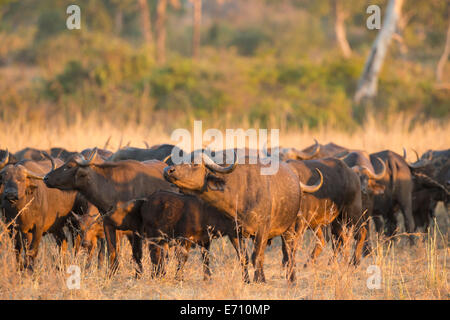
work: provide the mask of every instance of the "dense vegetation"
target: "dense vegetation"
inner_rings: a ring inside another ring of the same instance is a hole
[[[297,0],[203,1],[200,55],[196,60],[191,57],[192,20],[192,4],[182,0],[180,7],[167,5],[167,58],[165,63],[158,63],[155,58],[155,46],[144,43],[139,23],[140,12],[135,0],[66,1],[62,0],[28,1],[2,1],[0,7],[0,118],[7,120],[18,117],[42,121],[50,120],[70,122],[77,117],[99,116],[99,121],[110,120],[118,124],[133,121],[149,126],[156,121],[164,122],[166,129],[186,125],[194,119],[201,119],[217,127],[236,125],[288,128],[328,126],[344,129],[355,128],[368,113],[375,113],[378,119],[385,119],[393,114],[407,113],[416,121],[432,118],[447,120],[450,113],[450,90],[436,86],[435,69],[444,46],[448,20],[445,1],[406,1],[404,11],[408,20],[400,31],[401,40],[392,43],[380,77],[377,99],[356,106],[352,98],[368,52],[378,30],[368,30],[365,25],[367,4],[378,3],[384,9],[387,1],[352,1],[352,7],[347,9],[347,35],[352,51],[352,57],[343,58],[334,38],[334,23],[330,1]],[[68,30],[65,25],[67,4],[78,3],[82,13],[82,30]],[[148,1],[153,30],[156,18],[156,1]]]

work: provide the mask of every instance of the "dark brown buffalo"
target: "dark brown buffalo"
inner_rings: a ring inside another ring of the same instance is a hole
[[[45,150],[43,150],[32,148],[27,147],[17,152],[13,155],[18,161],[23,160],[27,160],[25,159],[36,161],[46,160],[45,155],[44,157],[43,152],[45,152]]]
[[[48,153],[51,157],[60,159],[64,161],[69,157],[77,153],[75,152],[71,152],[63,148],[55,147],[57,148],[52,148],[48,150],[44,150],[33,148],[27,147],[15,153],[14,156],[17,160],[25,160],[25,159],[37,161],[47,160],[43,153]]]
[[[13,154],[10,154],[8,150],[0,150],[0,159],[2,159],[0,162],[0,168],[2,168],[8,164],[14,164],[19,161],[18,160]]]
[[[378,183],[378,181],[384,178],[386,173],[386,164],[380,159],[375,158],[372,163],[372,157],[370,157],[368,153],[364,151],[358,151],[354,150],[341,157],[341,160],[345,162],[360,178],[361,190],[363,194],[363,210],[369,209],[369,205],[364,203],[368,201],[365,196],[368,196],[380,194],[384,192],[384,186]],[[374,168],[374,163],[377,163],[378,173]]]
[[[244,247],[236,227],[236,223],[215,208],[206,204],[195,196],[183,195],[165,191],[159,191],[144,199],[133,200],[119,205],[108,217],[120,224],[124,216],[128,216],[133,211],[139,212],[142,220],[141,229],[137,231],[151,241],[148,246],[156,275],[165,273],[164,259],[165,253],[163,249],[176,242],[178,263],[176,278],[181,280],[183,267],[188,258],[188,253],[190,248],[197,245],[202,248],[202,256],[204,276],[205,281],[212,275],[209,266],[209,251],[211,240],[220,236],[228,236],[234,247],[242,264],[244,281],[249,282],[247,267],[248,260],[246,254],[241,255],[241,251]]]
[[[109,159],[113,154],[113,152],[109,151],[109,150],[97,148],[97,156],[101,159],[105,161]],[[85,157],[87,157],[92,154],[92,153],[95,148],[88,148],[81,151],[81,154]],[[69,160],[70,156],[69,158],[63,160],[65,161]]]
[[[152,160],[158,160],[163,161],[169,157],[172,153],[172,151],[176,152],[182,155],[182,150],[175,146],[170,144],[162,144],[156,145],[148,149],[143,149],[139,148],[131,147],[124,148],[119,150],[111,156],[108,160],[110,161],[133,160],[141,161]],[[170,158],[166,161],[170,165],[174,164]]]
[[[386,165],[381,159],[375,159],[375,163],[380,165],[376,167],[379,169],[375,171],[373,163],[368,153],[364,151],[353,150],[349,152],[344,156],[339,158],[359,176],[361,189],[362,209],[363,212],[367,212],[367,216],[371,216],[373,211],[374,197],[384,192],[384,185],[378,183],[378,181],[384,178],[387,170]]]
[[[429,150],[422,155],[420,161],[419,159],[419,164],[423,163],[426,164],[430,164],[435,172],[426,174],[448,189],[450,188],[450,149],[445,150]]]
[[[64,148],[56,147],[54,147],[47,151],[46,151],[51,157],[60,159],[64,161],[65,161],[75,154],[77,154],[77,152],[69,151]]]
[[[256,164],[249,164],[250,159],[246,159],[245,164],[238,164],[236,157],[231,165],[224,167],[217,164],[204,153],[200,155],[199,163],[174,165],[164,169],[165,178],[180,188],[183,193],[196,195],[208,204],[216,208],[232,219],[237,221],[242,230],[244,236],[254,236],[254,251],[252,257],[252,262],[255,267],[254,282],[264,282],[265,278],[263,270],[264,253],[268,240],[279,235],[283,236],[286,244],[289,258],[287,275],[290,282],[295,280],[295,246],[296,242],[295,223],[300,208],[301,192],[313,192],[319,189],[323,181],[314,186],[303,185],[299,180],[296,174],[286,162],[280,162],[277,171],[270,175],[261,175],[262,168],[270,166],[270,164],[263,164],[260,158]]]
[[[421,229],[427,231],[432,221],[435,216],[434,212],[438,202],[443,201],[447,207],[450,200],[449,187],[444,183],[449,179],[450,171],[450,153],[448,150],[436,151],[429,150],[419,159],[414,163],[407,163],[412,174],[414,188],[413,186],[412,200],[413,214],[416,230]],[[406,150],[404,150],[403,158],[406,160]]]
[[[18,160],[23,160],[27,159],[37,161],[46,160],[44,153],[48,154],[53,158],[61,159],[62,161],[66,161],[72,157],[78,154],[78,152],[69,151],[63,148],[55,147],[48,150],[43,150],[32,148],[25,148],[15,153],[14,158]],[[113,153],[110,151],[103,149],[97,149],[97,155],[101,157],[101,158],[105,160],[110,157]],[[87,156],[92,153],[92,149],[85,149],[81,153],[83,156]],[[13,157],[11,154],[10,157]]]
[[[386,164],[386,173],[384,177],[376,182],[384,187],[384,192],[376,195],[375,194],[372,211],[372,215],[374,218],[375,226],[378,233],[383,232],[382,220],[378,217],[383,217],[388,229],[386,233],[389,237],[393,235],[396,227],[396,222],[395,214],[399,209],[402,213],[404,218],[406,232],[410,233],[414,232],[415,227],[412,211],[412,193],[414,185],[412,180],[412,176],[408,166],[402,156],[390,150],[383,151],[371,154],[370,158],[375,168],[379,168],[380,164],[376,162],[377,158],[382,159]],[[410,237],[411,243],[413,243],[413,238]]]
[[[320,146],[316,139],[315,141],[315,145],[312,146],[308,152],[299,150],[295,148],[272,148],[266,151],[269,155],[275,151],[279,152],[279,159],[283,161],[286,161],[290,159],[293,160],[303,160],[314,159],[318,158],[318,155],[320,151]]]
[[[412,164],[408,163],[414,175],[420,174],[424,174],[432,179],[436,182],[448,192],[450,189],[450,148],[445,150],[429,150],[422,155],[416,162]],[[446,200],[447,208],[450,203],[450,199],[447,198]]]
[[[309,183],[318,179],[318,169],[323,175],[323,186],[317,191],[313,193],[307,193],[303,195],[300,212],[296,222],[296,233],[303,233],[305,229],[309,227],[315,232],[317,241],[315,248],[311,256],[311,260],[314,261],[320,253],[325,244],[325,239],[323,233],[322,227],[329,225],[332,227],[332,233],[338,241],[337,251],[342,247],[342,243],[346,237],[342,226],[353,227],[354,237],[357,242],[352,261],[354,264],[358,264],[362,255],[364,256],[368,254],[370,249],[368,243],[367,213],[362,210],[362,206],[360,180],[357,174],[342,161],[334,158],[324,158],[326,159],[301,161],[291,160],[287,162],[297,172],[299,179],[305,183]],[[283,264],[288,260],[284,251]]]
[[[87,160],[81,155],[76,155],[70,159],[59,168],[51,171],[45,176],[44,181],[48,187],[63,190],[77,190],[89,201],[97,207],[102,215],[110,211],[117,203],[148,196],[159,190],[177,191],[163,177],[163,171],[167,164],[156,160],[143,162],[130,160],[115,162],[95,163],[93,160],[96,154],[96,149]],[[125,222],[131,221],[129,226],[118,228],[114,221],[105,216],[103,220],[109,256],[111,271],[115,271],[117,266],[116,237],[116,229],[123,230],[137,230],[135,223],[139,223],[139,217],[128,216]],[[142,240],[136,233],[133,237],[133,257],[137,265],[137,274],[141,274],[142,268],[141,260],[142,254]]]
[[[329,143],[325,145],[321,144],[318,145],[318,150],[317,152],[312,159],[317,159],[329,157],[344,156],[348,153],[352,151],[351,150],[345,147],[340,146],[333,143]],[[313,151],[317,149],[317,141],[316,144],[308,147],[302,150],[305,153],[312,153]]]
[[[54,235],[59,246],[64,245],[66,238],[63,229],[72,211],[82,213],[85,202],[76,192],[50,189],[42,182],[43,176],[50,168],[48,161],[23,160],[15,164],[6,165],[0,172],[1,186],[1,203],[4,210],[7,224],[15,220],[9,231],[16,234],[15,245],[17,259],[20,267],[32,268],[34,260],[38,253],[40,241],[43,235],[49,233]],[[25,262],[20,257],[23,249],[25,253]],[[54,160],[58,164],[59,160]]]

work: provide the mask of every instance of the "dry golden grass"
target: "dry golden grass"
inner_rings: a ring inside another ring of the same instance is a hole
[[[232,247],[226,239],[214,240],[211,251],[213,275],[211,281],[203,281],[199,249],[192,250],[184,272],[184,281],[176,281],[174,277],[176,262],[171,253],[167,277],[153,280],[150,276],[150,264],[147,250],[144,250],[144,276],[135,280],[130,245],[124,244],[120,253],[120,270],[111,280],[105,277],[106,268],[86,267],[86,254],[62,258],[51,238],[42,241],[34,273],[17,271],[11,240],[4,230],[4,226],[0,226],[0,299],[446,299],[450,298],[448,283],[449,269],[448,257],[450,252],[448,244],[449,224],[448,214],[440,205],[436,227],[432,235],[422,237],[415,247],[408,246],[401,239],[390,244],[372,237],[374,255],[365,258],[357,268],[351,267],[341,259],[328,265],[332,252],[330,244],[324,249],[316,264],[303,268],[314,244],[311,234],[307,234],[297,254],[297,283],[289,287],[281,267],[281,245],[278,239],[266,250],[265,267],[267,284],[242,284],[239,265]],[[70,127],[62,126],[48,127],[45,123],[7,122],[0,123],[0,147],[15,151],[27,146],[42,148],[61,146],[74,150],[103,145],[108,137],[112,136],[110,148],[115,150],[122,138],[123,145],[130,141],[132,145],[144,147],[143,141],[154,144],[170,141],[168,133],[164,133],[161,128],[129,125],[118,128],[107,122],[98,127],[96,119],[80,119],[75,119]],[[403,147],[414,148],[420,153],[430,149],[440,149],[449,147],[450,127],[427,123],[408,131],[410,122],[406,119],[400,118],[382,126],[370,119],[363,128],[352,134],[337,132],[328,127],[315,131],[280,132],[280,144],[301,148],[311,144],[314,137],[324,144],[330,141],[355,148],[362,148],[372,152],[389,148],[401,154]],[[69,290],[65,284],[68,278],[67,269],[71,264],[81,267],[81,289]],[[382,273],[381,289],[368,289],[366,283],[369,276],[367,269],[370,264],[379,266]]]

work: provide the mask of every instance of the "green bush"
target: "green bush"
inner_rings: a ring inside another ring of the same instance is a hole
[[[89,79],[89,72],[83,67],[79,61],[70,61],[66,66],[63,72],[57,76],[54,80],[48,82],[46,88],[48,93],[51,97],[56,98],[63,94],[73,94],[78,91],[78,88],[82,86],[84,81]]]
[[[45,11],[39,16],[37,24],[37,31],[35,35],[35,41],[40,41],[51,37],[65,30],[66,30],[66,25],[64,17],[61,10],[49,10]]]
[[[248,29],[237,30],[234,36],[230,41],[229,45],[234,46],[237,48],[239,54],[246,56],[250,56],[254,55],[257,49],[265,43],[271,42],[269,38],[264,32],[257,28],[246,28]]]

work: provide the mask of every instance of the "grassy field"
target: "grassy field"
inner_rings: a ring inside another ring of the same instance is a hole
[[[203,281],[200,250],[194,249],[185,267],[184,281],[174,280],[176,261],[171,253],[168,274],[163,279],[150,278],[150,264],[147,250],[144,250],[144,275],[139,279],[134,279],[134,267],[131,261],[131,247],[124,243],[120,255],[120,268],[116,276],[110,279],[105,277],[106,268],[94,265],[86,267],[86,254],[62,257],[52,239],[45,239],[41,244],[34,273],[16,271],[12,242],[4,231],[4,226],[0,226],[0,299],[449,299],[449,217],[443,207],[439,206],[436,223],[433,234],[422,236],[415,247],[409,247],[401,237],[390,243],[372,236],[373,254],[363,259],[361,265],[356,268],[349,266],[343,257],[328,265],[332,252],[330,244],[324,249],[316,264],[303,267],[314,245],[313,236],[307,232],[297,255],[297,281],[295,285],[288,285],[281,267],[281,245],[278,239],[266,250],[265,269],[267,284],[242,284],[240,269],[234,250],[227,239],[214,240],[212,248],[212,264],[213,275],[211,281]],[[84,119],[80,117],[69,127],[51,123],[16,121],[0,123],[0,148],[7,148],[13,152],[27,146],[43,148],[63,146],[70,150],[80,150],[84,148],[103,145],[111,135],[109,149],[116,150],[122,139],[122,146],[130,141],[133,146],[144,147],[144,141],[154,144],[170,141],[170,135],[156,126],[150,128],[132,124],[116,127],[105,121],[98,126],[98,118]],[[407,148],[410,159],[414,161],[412,147],[420,153],[430,149],[449,148],[450,126],[443,127],[431,122],[416,126],[409,131],[411,122],[406,118],[399,117],[382,125],[370,118],[362,128],[352,133],[336,131],[330,128],[321,128],[315,131],[280,132],[280,144],[284,146],[307,147],[316,138],[322,143],[333,142],[355,148],[361,148],[371,152],[388,149],[401,153],[403,147]],[[69,276],[67,269],[71,264],[81,267],[81,286],[79,290],[68,290],[66,283]],[[377,265],[381,271],[382,281],[380,289],[368,289],[366,283],[369,276],[367,269],[371,265]]]

